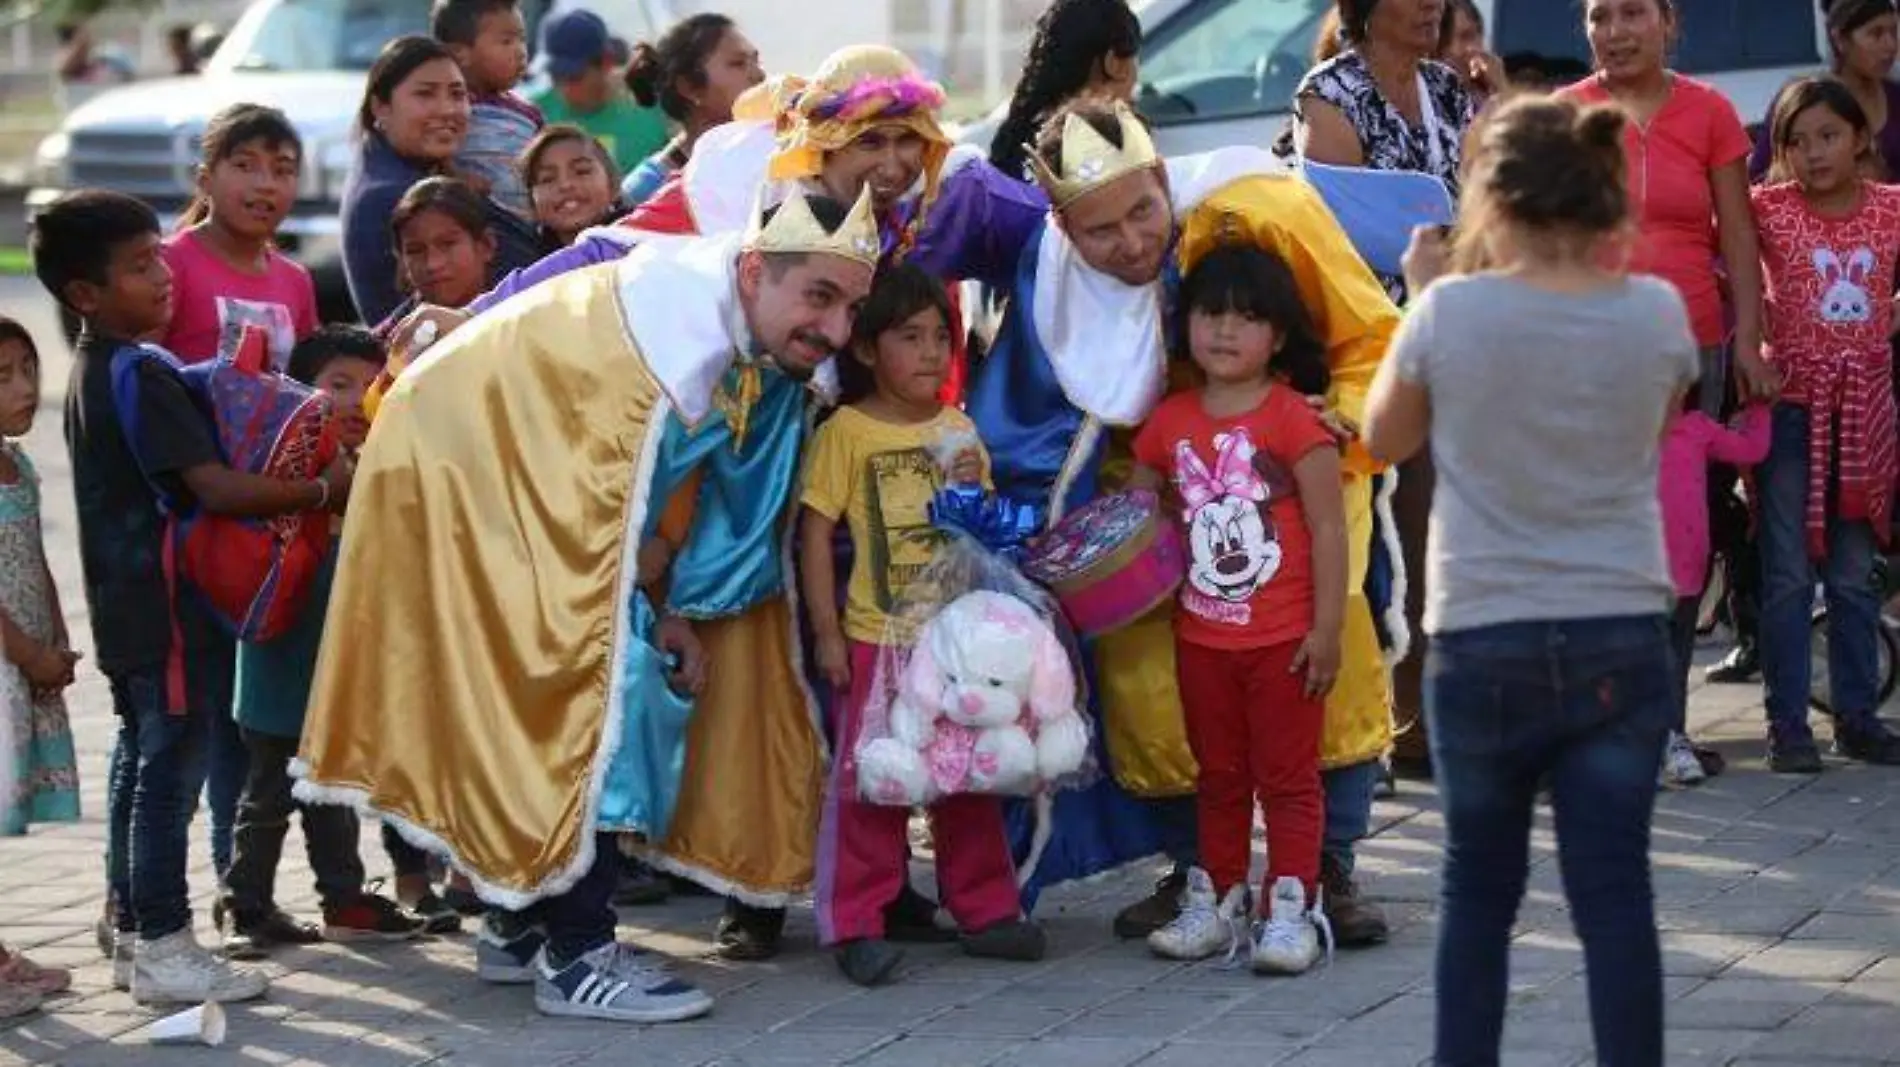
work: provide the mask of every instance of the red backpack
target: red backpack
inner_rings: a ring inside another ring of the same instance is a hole
[[[236,471],[290,480],[314,480],[336,457],[339,445],[330,403],[326,396],[266,367],[267,339],[263,331],[246,327],[236,356],[222,355],[201,364],[185,365],[160,347],[145,345],[127,347],[114,354],[111,371],[115,404],[128,440],[138,442],[140,366],[150,363],[175,376],[212,423],[223,461]],[[324,511],[257,519],[207,513],[188,499],[181,499],[148,473],[148,479],[168,520],[164,553],[166,576],[175,596],[181,576],[228,630],[240,640],[267,641],[285,632],[298,616],[328,546],[330,515]],[[173,660],[182,666],[178,637],[174,626]]]

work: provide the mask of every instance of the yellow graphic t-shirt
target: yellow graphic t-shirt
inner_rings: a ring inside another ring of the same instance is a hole
[[[945,436],[960,433],[976,438],[974,426],[961,411],[947,407],[929,423],[899,425],[881,421],[853,407],[844,407],[818,429],[810,451],[802,504],[832,520],[847,522],[855,552],[842,628],[849,639],[867,643],[910,642],[911,628],[895,624],[892,614],[925,593],[916,587],[944,536],[930,524],[928,506],[947,479],[930,448]],[[983,456],[983,486],[990,486],[988,455]]]

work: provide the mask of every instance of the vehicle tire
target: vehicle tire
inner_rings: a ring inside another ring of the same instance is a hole
[[[1811,678],[1809,704],[1814,710],[1831,715],[1834,711],[1830,697],[1828,661],[1827,609],[1821,606],[1811,614],[1810,633]],[[1900,662],[1900,632],[1896,632],[1896,627],[1883,618],[1877,629],[1877,693],[1876,708],[1885,705],[1900,684],[1900,674],[1896,671]]]

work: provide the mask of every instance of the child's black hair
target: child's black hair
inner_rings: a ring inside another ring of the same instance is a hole
[[[289,377],[307,386],[313,386],[326,367],[337,359],[354,358],[379,366],[386,364],[387,354],[382,345],[368,330],[352,325],[333,324],[320,327],[294,345],[285,371]]]
[[[995,167],[1011,177],[1024,177],[1027,162],[1025,145],[1035,139],[1039,123],[1054,109],[1084,90],[1109,57],[1132,60],[1139,54],[1142,42],[1141,21],[1125,0],[1052,0],[1036,23],[1036,31],[1025,58],[1022,73],[1004,118],[990,145],[990,160]]]
[[[1282,344],[1269,363],[1270,373],[1284,380],[1300,393],[1323,396],[1331,384],[1325,349],[1304,303],[1292,270],[1279,256],[1253,245],[1233,244],[1219,247],[1206,254],[1184,280],[1179,301],[1177,336],[1184,341],[1189,338],[1188,319],[1195,312],[1214,314],[1235,312],[1272,325]]]
[[[37,366],[40,362],[40,355],[36,343],[23,324],[8,316],[0,315],[0,344],[14,342],[22,345]]]
[[[229,159],[244,145],[260,142],[268,152],[287,146],[293,149],[301,163],[303,153],[302,141],[294,126],[281,110],[256,104],[241,103],[222,109],[208,121],[201,139],[201,165],[207,169]],[[210,217],[212,206],[208,195],[200,193],[195,196],[174,227],[182,233]]]
[[[468,232],[471,238],[479,241],[490,233],[486,203],[482,196],[461,179],[435,175],[412,185],[399,200],[390,217],[390,232],[400,248],[402,230],[417,217],[429,211],[439,212]]]
[[[480,33],[482,18],[488,15],[513,11],[519,6],[517,0],[436,0],[431,10],[431,32],[433,37],[442,43],[470,47],[474,46]]]
[[[60,196],[33,220],[30,248],[36,276],[54,299],[71,308],[67,290],[72,283],[83,281],[105,286],[108,268],[115,250],[133,239],[161,233],[159,221],[150,207],[136,198],[110,190],[86,189]]]
[[[875,392],[875,379],[866,359],[856,357],[858,353],[874,354],[878,340],[884,333],[898,327],[922,311],[933,309],[938,311],[948,329],[954,331],[958,325],[943,282],[917,266],[905,264],[880,269],[854,321],[852,342],[853,358],[839,359],[841,402],[853,403]]]

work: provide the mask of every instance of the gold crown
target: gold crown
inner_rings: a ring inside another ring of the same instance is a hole
[[[1127,105],[1119,102],[1112,105],[1112,113],[1120,126],[1122,148],[1117,148],[1083,117],[1071,110],[1064,121],[1062,137],[1062,158],[1058,161],[1045,160],[1032,146],[1026,146],[1029,165],[1036,180],[1050,197],[1053,206],[1059,210],[1084,195],[1133,172],[1156,165],[1160,160],[1151,137],[1142,121]]]
[[[882,249],[880,232],[874,215],[870,188],[867,183],[849,214],[835,232],[827,232],[812,212],[806,194],[795,190],[781,203],[769,222],[759,225],[765,214],[763,207],[755,214],[755,222],[744,247],[766,254],[819,254],[836,256],[877,268]]]

